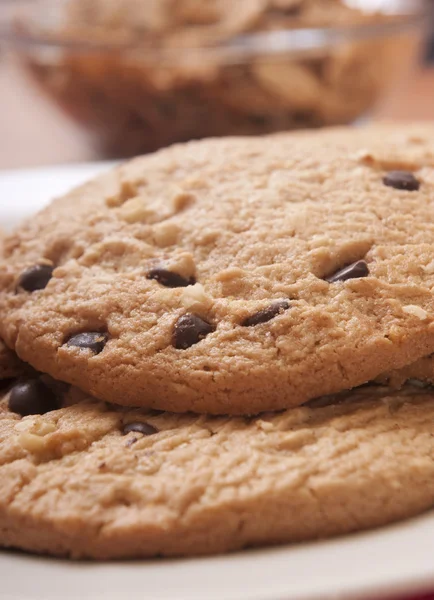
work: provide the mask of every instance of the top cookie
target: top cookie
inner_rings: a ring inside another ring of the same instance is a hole
[[[425,125],[400,128],[389,126],[280,135],[264,138],[207,140],[173,147],[131,162],[61,198],[21,227],[5,244],[6,262],[0,268],[0,334],[21,358],[39,370],[75,385],[98,397],[116,403],[179,411],[243,414],[294,406],[314,397],[359,385],[386,371],[406,365],[434,351],[434,261],[434,205],[434,129]]]

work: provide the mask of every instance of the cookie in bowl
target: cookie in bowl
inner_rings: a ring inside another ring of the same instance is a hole
[[[416,0],[383,3],[384,11],[368,12],[341,0],[211,0],[163,0],[140,2],[133,0],[71,0],[54,4],[49,0],[35,0],[11,23],[8,41],[35,79],[68,114],[93,134],[93,140],[107,156],[132,156],[177,142],[213,136],[255,134],[349,123],[367,114],[416,60],[422,29],[421,4]],[[46,53],[47,43],[54,51]]]

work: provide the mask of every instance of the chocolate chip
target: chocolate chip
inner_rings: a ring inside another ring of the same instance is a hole
[[[95,354],[99,354],[104,348],[107,342],[108,338],[108,334],[99,332],[85,332],[72,336],[67,342],[67,346],[77,347],[83,349],[87,349],[91,350]]]
[[[28,381],[17,383],[12,389],[10,393],[8,406],[10,411],[23,416],[38,414],[42,414],[58,408],[58,403],[54,392],[38,379],[34,379]]]
[[[400,190],[415,191],[419,190],[420,186],[420,182],[418,180],[411,172],[403,171],[392,171],[387,173],[383,179],[383,183],[387,186]]]
[[[178,349],[186,349],[199,342],[216,329],[209,323],[197,315],[191,313],[187,313],[179,318],[174,328],[172,339],[173,346]]]
[[[18,286],[26,291],[31,292],[38,290],[44,289],[47,285],[52,276],[54,268],[53,266],[46,264],[39,264],[28,268],[21,274],[18,280]]]
[[[153,435],[159,431],[153,426],[145,422],[132,422],[124,425],[122,432],[124,436],[131,432],[137,432],[142,434],[145,436]]]
[[[369,275],[369,268],[365,260],[359,260],[354,263],[347,266],[328,277],[326,279],[329,283],[333,283],[346,281],[350,279],[361,278],[365,277]]]
[[[285,311],[290,308],[289,302],[285,301],[279,301],[272,304],[268,307],[264,309],[259,311],[248,317],[242,322],[242,326],[248,327],[253,326],[270,321],[272,319]]]
[[[155,268],[150,271],[147,275],[147,279],[153,279],[157,281],[162,285],[171,288],[184,287],[195,284],[194,276],[187,279],[177,273],[161,268]]]
[[[7,378],[5,379],[1,379],[0,382],[0,391],[1,391],[11,386],[12,383],[14,379],[12,378]]]

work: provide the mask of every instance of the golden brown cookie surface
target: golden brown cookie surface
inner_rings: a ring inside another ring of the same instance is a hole
[[[26,367],[10,349],[6,347],[6,346],[0,338],[0,380],[16,377],[25,371]]]
[[[4,344],[3,340],[0,339],[0,382],[4,380],[16,377],[25,372],[26,367],[10,349]],[[4,236],[4,232],[0,229],[0,258],[2,254],[2,248]]]
[[[247,414],[297,405],[315,397],[360,385],[384,372],[410,364],[434,350],[434,278],[432,241],[434,233],[434,137],[429,126],[380,126],[363,129],[344,129],[260,138],[235,138],[182,144],[133,161],[52,204],[5,241],[6,260],[0,270],[0,334],[21,358],[38,370],[78,386],[100,398],[117,403],[178,411]]]
[[[381,525],[418,514],[432,506],[434,487],[433,393],[410,388],[392,394],[383,388],[367,387],[346,395],[276,414],[266,414],[254,419],[206,417],[116,409],[72,389],[63,399],[70,406],[42,414],[21,418],[7,410],[8,396],[0,403],[0,477],[3,485],[0,500],[0,545],[75,558],[89,557],[98,559],[134,557],[211,554],[255,546],[285,543],[351,532]],[[27,401],[34,403],[34,392]]]

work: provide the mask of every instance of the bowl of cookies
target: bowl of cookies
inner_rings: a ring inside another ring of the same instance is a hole
[[[175,142],[222,135],[246,135],[350,123],[368,114],[397,78],[415,60],[422,27],[421,5],[416,1],[363,2],[355,0],[240,0],[236,2],[192,0],[160,0],[141,2],[134,0],[34,0],[14,3],[9,10],[3,9],[1,32],[32,76],[67,113],[91,133],[103,156],[120,157],[151,151]]]

